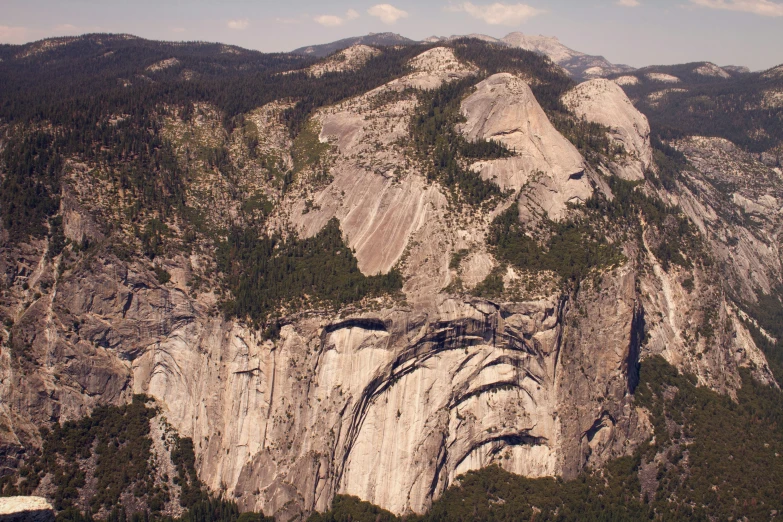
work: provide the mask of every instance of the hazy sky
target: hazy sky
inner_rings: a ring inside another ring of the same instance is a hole
[[[566,45],[584,52],[603,55],[613,62],[638,66],[708,60],[723,65],[745,65],[757,70],[783,63],[783,0],[535,0],[494,2],[487,0],[460,1],[456,0],[341,0],[335,1],[291,0],[193,0],[0,0],[0,43],[23,43],[47,37],[95,32],[129,33],[151,39],[217,41],[265,51],[288,51],[301,46],[374,32],[394,31],[415,40],[434,35],[481,33],[499,37],[514,31],[558,37]]]

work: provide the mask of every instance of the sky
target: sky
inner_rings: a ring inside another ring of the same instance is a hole
[[[612,62],[636,66],[711,61],[721,65],[745,65],[754,70],[762,70],[783,63],[783,0],[526,0],[522,2],[475,0],[349,0],[327,1],[303,0],[0,0],[0,43],[20,44],[53,36],[75,35],[93,32],[128,33],[149,39],[215,41],[267,52],[288,51],[306,45],[329,42],[351,36],[390,31],[417,40],[428,36],[479,33],[500,37],[514,31],[558,37],[565,45],[582,52],[604,56]]]

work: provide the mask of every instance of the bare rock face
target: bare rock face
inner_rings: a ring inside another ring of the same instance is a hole
[[[647,118],[636,109],[618,84],[610,80],[594,79],[580,84],[563,96],[563,103],[578,116],[611,128],[610,136],[614,142],[621,145],[628,156],[619,160],[619,168],[615,169],[617,174],[627,179],[636,180],[644,179],[644,170],[651,168],[653,157],[650,142],[650,127]]]
[[[472,167],[485,178],[493,180],[503,189],[521,190],[526,184],[532,193],[530,200],[554,219],[562,218],[566,210],[566,203],[584,201],[590,197],[592,190],[583,175],[585,167],[583,159],[575,147],[554,128],[536,100],[528,85],[518,77],[507,73],[498,73],[476,85],[476,91],[463,101],[461,110],[467,121],[459,129],[470,140],[481,139],[496,140],[517,153],[515,157],[475,163]]]
[[[605,276],[601,288],[580,297],[552,292],[542,298],[498,303],[443,292],[452,279],[448,261],[453,251],[470,248],[464,273],[467,284],[476,285],[495,264],[482,239],[494,213],[458,215],[437,186],[429,185],[397,143],[406,135],[416,101],[394,83],[318,113],[321,141],[330,144],[330,182],[306,195],[294,193],[284,205],[287,219],[305,235],[314,234],[336,215],[366,275],[388,270],[403,257],[406,303],[373,311],[313,312],[292,318],[276,342],[261,340],[257,332],[215,314],[212,294],[188,295],[186,259],[169,261],[174,283],[164,286],[111,256],[97,258],[91,265],[58,281],[56,293],[30,319],[29,336],[35,336],[36,326],[51,324],[47,338],[36,336],[31,344],[42,359],[51,343],[74,356],[34,375],[40,384],[16,381],[17,391],[31,397],[39,389],[57,389],[59,401],[40,399],[40,406],[31,410],[37,418],[47,417],[54,402],[59,418],[74,418],[91,408],[93,396],[120,403],[133,392],[154,396],[173,428],[194,440],[200,476],[213,490],[232,495],[244,507],[291,518],[327,507],[335,493],[354,494],[398,513],[422,512],[463,472],[492,464],[529,476],[574,475],[588,463],[601,462],[644,437],[645,427],[634,415],[630,396],[640,337],[633,271],[625,267]],[[505,74],[500,85],[510,84],[518,96],[496,102],[514,105],[505,120],[513,131],[533,116],[533,122],[512,138],[534,157],[511,158],[524,166],[539,165],[548,172],[527,184],[548,193],[534,201],[535,191],[527,192],[526,205],[540,205],[556,217],[568,200],[589,198],[581,156],[552,128],[526,84]],[[412,74],[432,85],[452,78],[448,59],[445,74],[438,65]],[[580,313],[599,326],[592,338],[572,326]],[[62,373],[75,381],[67,386],[54,381]],[[87,359],[101,362],[99,372],[82,364]],[[589,385],[610,395],[584,393]],[[305,197],[313,198],[311,208],[305,213]],[[265,112],[253,119],[261,129]],[[580,355],[583,345],[590,347],[590,357]],[[76,316],[84,321],[71,328]]]
[[[322,123],[321,140],[336,145],[335,163],[331,170],[333,181],[313,196],[313,209],[305,212],[304,201],[294,202],[290,217],[304,236],[316,235],[332,217],[337,217],[351,247],[355,249],[360,268],[366,274],[387,273],[401,257],[411,237],[422,225],[426,214],[432,204],[438,205],[442,198],[438,191],[428,187],[424,179],[412,169],[401,148],[394,143],[408,132],[409,119],[416,102],[412,96],[407,95],[384,101],[385,93],[397,93],[391,89],[377,90],[346,103],[342,107],[324,110],[320,117]]]
[[[335,107],[325,109],[317,116],[321,126],[320,140],[335,145],[334,163],[331,168],[332,182],[314,195],[312,209],[305,210],[305,197],[293,202],[289,218],[305,237],[317,234],[332,217],[337,217],[351,247],[355,249],[360,268],[366,274],[386,273],[398,262],[412,237],[425,226],[426,221],[446,206],[445,196],[429,185],[407,156],[399,142],[408,135],[411,116],[418,102],[413,94],[401,92],[409,87],[435,89],[445,82],[465,77],[475,72],[475,68],[459,62],[450,48],[437,47],[421,54],[410,62],[415,72]]]
[[[622,76],[614,79],[613,81],[619,85],[623,86],[626,85],[636,85],[640,84],[640,80],[637,76],[625,75],[627,76]]]
[[[307,73],[313,76],[318,77],[322,76],[327,73],[342,72],[360,68],[371,58],[380,54],[380,51],[372,47],[361,44],[357,44],[339,52],[322,63],[319,63],[308,68]]]
[[[459,61],[451,48],[443,47],[435,47],[414,58],[409,64],[415,72],[400,79],[390,82],[388,87],[398,90],[407,88],[434,89],[440,86],[443,82],[463,78],[479,71],[475,66]]]
[[[732,77],[727,71],[716,65],[712,63],[706,63],[696,68],[695,68],[693,72],[702,76],[715,77],[725,79]]]
[[[0,498],[0,522],[53,522],[55,519],[54,511],[52,507],[46,499],[40,497],[24,496],[18,496],[16,497],[10,497]]]
[[[334,493],[354,494],[399,513],[424,511],[460,473],[494,463],[527,476],[573,476],[586,465],[598,465],[643,441],[649,431],[643,414],[632,408],[632,397],[646,320],[651,322],[648,350],[663,354],[682,367],[693,365],[708,385],[732,379],[739,364],[756,368],[764,376],[765,362],[733,315],[724,315],[732,326],[721,349],[700,342],[701,358],[688,349],[685,320],[701,313],[694,305],[705,298],[685,295],[678,282],[680,276],[659,271],[642,278],[631,264],[604,274],[599,283],[586,283],[578,296],[555,294],[532,301],[498,302],[436,294],[434,302],[418,296],[418,286],[410,289],[411,306],[388,307],[374,312],[312,313],[293,318],[276,342],[260,340],[256,331],[211,313],[214,302],[207,294],[194,299],[176,287],[165,288],[109,256],[61,281],[45,313],[32,314],[25,339],[48,324],[47,337],[32,338],[33,357],[44,357],[51,345],[70,356],[54,358],[52,366],[12,378],[15,396],[29,401],[26,411],[37,419],[50,417],[55,407],[60,418],[76,418],[86,412],[97,396],[119,403],[132,393],[147,393],[157,400],[163,415],[181,435],[193,437],[201,479],[215,491],[233,495],[244,509],[259,509],[288,518],[327,508]],[[69,330],[75,316],[85,318],[77,331]],[[431,257],[431,249],[414,255]],[[420,233],[438,232],[425,226]],[[40,396],[48,388],[55,396]],[[697,289],[707,284],[697,278]]]
[[[779,168],[768,166],[752,155],[743,151],[727,140],[719,138],[693,137],[678,141],[676,145],[696,168],[686,173],[688,185],[683,191],[678,203],[710,241],[711,250],[725,268],[731,280],[737,282],[739,294],[753,296],[757,289],[766,294],[770,294],[783,278],[783,257],[779,239],[783,226],[783,191],[780,187],[781,173]],[[732,194],[725,194],[725,186],[732,186]]]
[[[679,83],[682,81],[677,77],[669,74],[663,73],[649,73],[645,75],[649,80],[662,83]]]
[[[605,313],[605,303],[587,298],[571,304],[567,297],[554,297],[539,301],[503,304],[442,298],[436,309],[391,310],[336,320],[323,317],[306,318],[284,328],[279,342],[261,342],[246,329],[216,320],[198,320],[174,330],[134,360],[134,391],[151,394],[164,405],[166,418],[185,435],[192,436],[200,456],[202,478],[213,488],[228,491],[245,507],[290,514],[327,507],[334,493],[354,494],[398,513],[423,511],[461,473],[494,463],[526,476],[574,475],[587,462],[613,455],[637,429],[635,420],[626,415],[638,349],[633,274],[625,269],[605,279],[604,294],[615,300],[611,313]],[[594,337],[581,339],[571,327],[576,306],[585,307],[588,321],[597,326]],[[578,383],[597,391],[585,398]],[[579,408],[574,408],[574,394],[580,394]],[[621,301],[610,290],[621,289]],[[585,343],[591,346],[588,355],[582,354]]]

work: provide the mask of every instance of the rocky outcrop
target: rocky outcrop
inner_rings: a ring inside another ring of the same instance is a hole
[[[321,63],[316,64],[308,68],[306,72],[311,75],[317,77],[325,75],[323,74],[350,71],[362,67],[369,60],[373,57],[378,55],[381,51],[369,46],[360,44],[356,44],[341,51],[330,57]]]
[[[40,497],[30,497],[18,496],[16,497],[0,497],[0,522],[53,522],[55,519],[54,510],[47,500]]]
[[[636,76],[627,75],[625,76],[621,76],[612,80],[616,83],[621,86],[636,85],[640,84],[640,79]]]
[[[783,77],[783,65],[779,65],[768,70],[763,73],[762,77],[769,79],[771,79]]]
[[[525,187],[533,204],[554,219],[560,219],[566,211],[566,204],[588,200],[592,191],[583,173],[585,169],[584,162],[577,149],[554,128],[536,100],[528,85],[518,77],[507,73],[499,73],[488,78],[476,86],[476,91],[463,101],[461,110],[466,119],[465,123],[459,126],[460,132],[470,140],[481,139],[496,140],[516,153],[512,158],[479,162],[471,167],[487,179],[495,181],[501,188],[518,191]]]
[[[564,104],[578,116],[610,128],[609,136],[615,144],[620,145],[625,152],[625,156],[618,159],[613,172],[626,179],[637,180],[644,180],[644,172],[652,166],[653,159],[652,148],[650,144],[650,127],[647,118],[636,109],[618,84],[609,80],[597,79],[581,83],[563,97]]]
[[[710,243],[710,250],[719,260],[729,279],[734,282],[736,295],[753,301],[757,291],[770,295],[783,277],[783,258],[779,240],[783,225],[783,192],[780,187],[781,169],[767,165],[751,154],[744,152],[727,140],[719,138],[691,137],[677,142],[677,146],[688,158],[695,168],[687,172],[682,194],[678,201]],[[732,187],[728,194],[724,187]]]
[[[664,83],[679,83],[682,81],[677,77],[669,74],[663,73],[649,73],[645,75],[647,79],[652,81]]]
[[[730,74],[725,70],[712,63],[708,62],[694,69],[694,73],[704,76],[711,77],[726,79],[731,78],[731,74]]]
[[[409,62],[414,72],[390,83],[385,88],[391,88],[397,90],[402,90],[407,88],[428,89],[434,89],[438,87],[444,82],[463,78],[479,71],[475,66],[459,61],[451,48],[441,47],[435,47],[419,55]]]
[[[180,65],[180,62],[177,58],[168,58],[155,63],[147,67],[145,70],[149,72],[156,72]]]

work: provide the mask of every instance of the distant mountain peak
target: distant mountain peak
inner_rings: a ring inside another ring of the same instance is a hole
[[[519,32],[512,32],[500,40],[510,46],[520,48],[548,56],[553,61],[565,69],[569,74],[578,79],[587,79],[599,77],[604,77],[614,74],[629,72],[635,68],[621,64],[613,64],[602,56],[594,56],[572,49],[561,43],[557,36],[529,35]]]
[[[556,37],[552,37],[541,35],[528,35],[518,32],[513,32],[504,37],[502,40],[509,45],[521,48],[549,56],[555,62],[559,64],[564,61],[572,59],[576,57],[586,56],[585,53],[574,50],[562,44]]]
[[[371,46],[410,45],[419,43],[419,42],[409,39],[399,34],[390,32],[385,32],[381,33],[370,33],[363,36],[351,37],[329,43],[302,47],[294,50],[292,53],[320,58],[355,45],[360,44]]]

